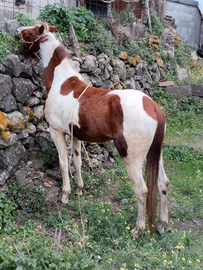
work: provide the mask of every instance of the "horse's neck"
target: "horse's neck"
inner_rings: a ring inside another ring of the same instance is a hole
[[[57,47],[61,45],[59,41],[57,40],[53,34],[50,36],[48,40],[40,44],[41,54],[42,61],[44,68],[47,67],[50,61],[54,54]]]

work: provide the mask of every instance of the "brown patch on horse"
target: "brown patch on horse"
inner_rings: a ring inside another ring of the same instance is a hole
[[[146,96],[143,96],[143,108],[149,116],[150,116],[155,120],[157,120],[157,115],[156,111],[158,111],[162,112],[163,116],[165,116],[165,115],[157,103]],[[166,120],[166,117],[165,118]]]
[[[85,90],[85,88],[89,85],[83,81],[79,80],[78,77],[74,76],[72,76],[64,82],[61,86],[60,94],[64,95],[68,95],[69,93],[73,91],[74,98],[79,98],[80,94]],[[91,88],[93,87],[89,87],[87,88]],[[89,89],[88,90],[89,92]]]
[[[123,114],[123,110],[121,104],[119,95],[111,95],[112,90],[93,87],[89,86],[79,100],[79,128],[77,125],[73,125],[73,135],[80,140],[91,142],[102,142],[107,141],[113,139],[116,147],[118,151],[122,158],[127,156],[127,144],[125,139],[123,135],[123,123],[124,119]],[[61,88],[61,94],[68,95],[72,91],[75,98],[78,98],[86,87],[88,85],[74,76],[65,81]],[[69,126],[70,130],[72,125],[70,122]]]
[[[54,76],[54,71],[57,66],[60,65],[60,64],[64,58],[68,57],[69,54],[68,53],[64,48],[62,45],[59,45],[55,50],[52,57],[49,62],[48,66],[44,68],[44,73],[46,88],[47,94],[48,94],[52,85],[53,80]]]

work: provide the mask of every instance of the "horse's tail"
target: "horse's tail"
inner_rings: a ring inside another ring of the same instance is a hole
[[[158,181],[159,167],[159,163],[161,155],[164,138],[166,121],[166,117],[163,111],[157,106],[153,107],[157,117],[157,126],[155,134],[151,145],[147,155],[146,175],[148,192],[147,199],[147,204],[146,206],[148,218],[148,223],[151,234],[153,234],[154,230],[154,225],[156,214],[157,201]]]

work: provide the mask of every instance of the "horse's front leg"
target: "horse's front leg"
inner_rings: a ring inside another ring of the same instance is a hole
[[[61,198],[61,202],[66,204],[68,203],[69,195],[71,192],[70,182],[69,179],[68,166],[67,147],[65,139],[65,135],[62,131],[51,128],[50,129],[50,133],[53,141],[58,151],[59,159],[60,166],[62,175],[63,183],[63,187],[62,189],[63,193]]]
[[[81,141],[74,137],[73,140],[73,158],[76,169],[77,177],[77,186],[76,195],[81,196],[82,194],[82,190],[84,186],[83,180],[81,174]]]

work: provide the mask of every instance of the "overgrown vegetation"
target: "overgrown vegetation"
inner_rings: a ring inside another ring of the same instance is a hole
[[[18,20],[22,26],[30,26],[34,25],[35,21],[35,20],[28,18],[30,17],[25,14],[21,13],[17,14],[19,15],[14,16],[14,19]]]
[[[0,60],[4,60],[9,53],[16,53],[18,51],[19,45],[19,41],[15,39],[15,38],[14,34],[9,34],[5,32],[1,29],[0,30]]]
[[[160,270],[173,269],[191,269],[198,270],[202,269],[202,246],[203,236],[198,226],[203,226],[203,172],[203,153],[196,148],[199,136],[202,136],[202,104],[199,100],[189,96],[182,98],[176,105],[170,94],[166,93],[163,88],[155,89],[155,99],[163,106],[169,120],[163,154],[166,172],[170,181],[168,198],[169,202],[169,224],[162,236],[155,234],[152,238],[148,230],[142,232],[139,239],[135,239],[132,233],[135,225],[137,214],[137,203],[132,184],[128,178],[124,164],[118,155],[115,160],[116,166],[114,171],[105,170],[100,176],[86,171],[83,166],[83,177],[85,185],[82,197],[75,197],[76,181],[71,182],[72,192],[70,196],[70,201],[68,205],[63,205],[57,201],[50,204],[46,203],[43,189],[25,190],[23,186],[17,186],[11,182],[9,197],[15,199],[19,193],[23,194],[22,199],[27,199],[27,205],[21,209],[15,218],[16,205],[12,200],[3,195],[3,209],[11,209],[4,211],[4,217],[7,224],[14,224],[9,229],[9,234],[5,229],[5,222],[1,229],[0,246],[0,269],[51,269],[56,270],[109,269],[130,270],[139,269],[143,270],[152,269]],[[192,129],[184,135],[184,128]],[[181,123],[177,122],[177,115],[180,115]],[[175,110],[169,109],[175,105]]]
[[[72,23],[75,29],[76,34],[79,40],[89,40],[89,34],[97,24],[97,23],[92,12],[81,6],[76,8],[70,8],[62,5],[58,3],[56,3],[52,5],[51,4],[47,5],[44,10],[40,13],[39,19],[43,21],[46,21],[52,25],[57,25],[59,34],[63,37],[66,35],[69,35],[69,24]]]

